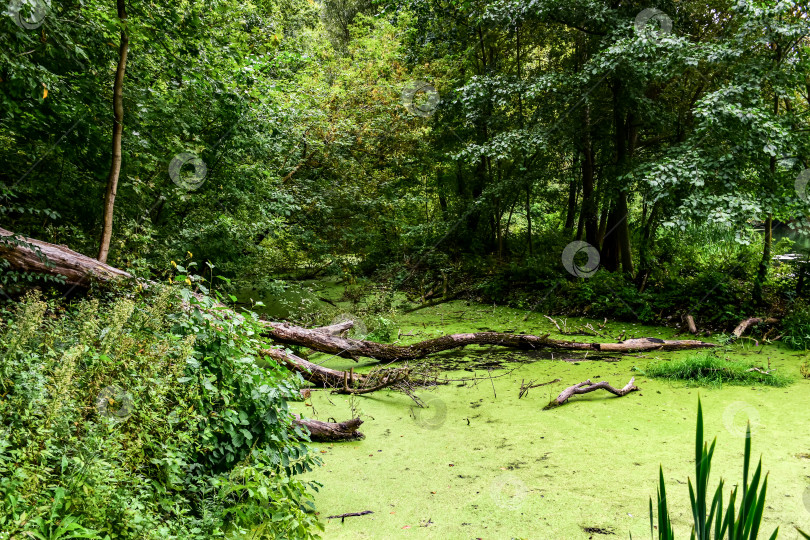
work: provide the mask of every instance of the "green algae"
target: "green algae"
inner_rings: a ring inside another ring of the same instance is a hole
[[[645,538],[649,531],[648,500],[655,492],[659,463],[664,465],[674,529],[685,537],[692,525],[685,479],[693,473],[694,414],[699,394],[703,402],[707,438],[718,437],[713,480],[740,478],[746,422],[752,420],[754,457],[761,455],[770,479],[763,527],[768,531],[779,525],[784,537],[792,535],[793,527],[810,528],[810,416],[810,381],[797,377],[802,356],[777,345],[758,347],[738,345],[724,349],[724,357],[767,364],[797,381],[787,388],[736,386],[700,390],[667,381],[650,379],[638,373],[654,361],[683,358],[691,352],[643,354],[614,357],[515,351],[477,347],[435,355],[429,363],[449,370],[450,379],[475,378],[423,390],[417,394],[428,407],[420,408],[407,396],[390,390],[351,398],[317,390],[309,402],[290,405],[297,412],[321,419],[344,419],[359,413],[364,420],[364,441],[314,446],[325,464],[307,476],[323,484],[315,500],[326,525],[325,538],[598,538],[611,532],[620,537]],[[537,313],[456,301],[394,318],[402,344],[449,333],[491,330],[559,335],[552,323]],[[619,398],[600,392],[575,397],[564,406],[546,412],[541,409],[565,387],[586,380],[606,380],[621,387],[634,375],[641,390]],[[609,322],[601,332],[611,336],[672,338],[675,331],[671,328]],[[312,360],[334,368],[367,371],[377,364],[314,354]],[[530,390],[521,400],[518,396],[521,382],[545,382],[560,378],[560,382]],[[327,520],[327,516],[367,510],[375,512],[366,516]],[[318,294],[338,299],[334,286]],[[599,338],[565,336],[574,340],[603,340]],[[569,327],[591,321],[578,320],[569,322]]]

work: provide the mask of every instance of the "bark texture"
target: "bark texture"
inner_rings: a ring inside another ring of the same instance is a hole
[[[122,160],[122,138],[124,113],[123,100],[123,85],[128,53],[128,37],[126,27],[127,16],[125,0],[117,0],[117,14],[122,27],[120,36],[119,57],[113,89],[113,128],[111,166],[108,176],[105,197],[101,239],[98,256],[99,262],[106,263],[110,245],[113,223],[114,205]]]
[[[296,419],[295,424],[306,427],[310,434],[311,440],[317,442],[329,442],[346,441],[363,439],[364,435],[356,430],[364,423],[360,418],[356,418],[342,422],[326,422],[310,419],[301,419],[299,415],[295,415]]]
[[[611,386],[608,382],[604,381],[593,383],[589,380],[574,385],[564,390],[556,399],[551,401],[544,409],[554,408],[563,404],[575,395],[580,395],[602,389],[607,391],[619,397],[624,396],[631,392],[639,390],[634,384],[634,378],[631,379],[624,388],[618,389]]]

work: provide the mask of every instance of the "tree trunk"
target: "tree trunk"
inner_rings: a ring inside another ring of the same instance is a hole
[[[769,213],[765,221],[764,228],[763,251],[762,258],[759,264],[757,274],[754,281],[753,299],[755,304],[762,305],[764,301],[762,288],[767,277],[767,272],[771,262],[773,219],[773,215]]]
[[[117,0],[117,9],[119,21],[122,26],[120,37],[119,58],[113,89],[113,104],[114,120],[112,142],[112,153],[110,169],[108,175],[103,214],[102,232],[99,250],[97,258],[101,263],[106,263],[109,251],[112,233],[114,206],[122,159],[122,137],[124,110],[123,105],[123,84],[128,52],[128,39],[126,27],[127,18],[125,0]]]
[[[531,209],[531,184],[528,184],[526,192],[526,205],[527,227],[528,252],[530,256],[533,255],[532,232]]]
[[[568,203],[567,208],[566,218],[564,226],[564,231],[569,231],[573,230],[575,220],[576,212],[578,189],[578,181],[573,177],[569,183]]]
[[[489,345],[526,350],[548,349],[611,352],[623,352],[657,350],[675,350],[716,347],[715,344],[690,340],[664,340],[653,338],[630,339],[616,343],[583,343],[553,339],[546,335],[540,336],[492,332],[469,333],[448,335],[406,346],[402,346],[350,339],[339,336],[348,328],[348,322],[319,329],[307,329],[285,323],[261,321],[265,328],[264,334],[279,343],[304,346],[314,350],[348,358],[365,357],[383,361],[403,361],[420,359],[435,353],[471,345]],[[103,281],[112,281],[118,279],[135,279],[131,274],[72,251],[66,247],[17,236],[15,241],[0,242],[0,253],[14,269],[63,276],[68,284],[90,287],[90,277]],[[314,365],[285,352],[288,360],[299,365],[302,369],[313,370]],[[322,371],[325,380],[335,381],[335,372],[329,375],[328,371]],[[0,228],[0,237],[12,237],[13,233]],[[275,353],[267,353],[275,358],[279,356]],[[231,312],[232,316],[241,317],[237,313]]]
[[[596,196],[594,186],[595,171],[594,154],[593,146],[591,142],[590,125],[590,109],[586,106],[585,121],[585,139],[583,151],[582,180],[582,190],[583,194],[582,205],[582,212],[584,216],[585,232],[586,242],[595,247],[600,246],[597,238],[598,232]]]
[[[310,439],[315,442],[330,442],[347,441],[363,439],[364,435],[357,430],[363,422],[360,418],[356,418],[343,422],[326,422],[310,419],[302,419],[297,413],[294,420],[297,425],[306,427],[310,434]]]

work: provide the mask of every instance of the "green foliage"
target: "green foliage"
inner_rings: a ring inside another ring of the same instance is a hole
[[[695,468],[696,478],[694,486],[690,477],[688,483],[693,522],[691,537],[698,540],[720,539],[737,540],[755,540],[758,536],[765,505],[768,477],[767,473],[762,479],[762,460],[749,480],[749,470],[751,451],[751,437],[750,422],[747,428],[744,455],[742,491],[735,485],[726,506],[723,501],[724,481],[720,480],[709,505],[709,479],[716,438],[709,447],[704,441],[704,428],[702,406],[698,400],[695,452]],[[651,538],[662,540],[673,540],[675,535],[671,524],[662,466],[659,472],[659,484],[654,513],[652,497],[649,508]],[[777,537],[778,527],[769,538],[773,540]],[[657,534],[653,531],[657,520]],[[739,494],[739,506],[736,505]]]
[[[789,377],[774,372],[750,362],[742,362],[722,358],[710,352],[701,352],[691,354],[683,358],[671,360],[660,360],[650,363],[644,371],[644,375],[655,378],[685,381],[690,385],[701,386],[718,387],[724,384],[753,386],[760,385],[782,387],[789,385],[792,381]]]
[[[782,322],[783,335],[782,340],[786,345],[794,349],[801,350],[807,350],[810,346],[810,307],[804,302],[797,302],[785,317]]]
[[[249,532],[264,538],[311,538],[320,530],[309,489],[318,487],[296,477],[320,462],[307,449],[308,434],[294,425],[285,400],[297,398],[299,380],[267,359],[259,369],[255,351],[262,347],[255,313],[233,319],[216,307],[214,299],[185,290],[163,288],[146,296],[124,293],[117,300],[83,300],[69,305],[44,301],[32,293],[6,317],[0,340],[0,426],[0,528],[11,536],[28,535],[37,538],[222,538]]]

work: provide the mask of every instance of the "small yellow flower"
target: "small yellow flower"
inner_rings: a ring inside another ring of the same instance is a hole
[[[187,255],[189,259],[193,258],[193,254],[189,251],[187,251]]]
[[[189,278],[186,278],[185,283],[189,285],[190,286],[192,284]]]
[[[176,262],[172,260],[171,263],[172,266],[176,268],[177,266]]]

